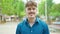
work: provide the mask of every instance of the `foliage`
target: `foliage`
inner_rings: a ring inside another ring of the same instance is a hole
[[[60,16],[60,4],[53,4],[52,8],[49,10],[51,10],[50,13],[51,16]]]
[[[14,15],[23,16],[25,15],[24,10],[24,2],[23,4],[22,0],[18,1],[20,0],[2,0],[1,4],[2,10],[2,14],[10,15]],[[24,14],[21,14],[22,13]]]
[[[39,2],[38,8],[39,12],[39,15],[44,15],[45,7],[45,2],[43,0],[40,4]]]
[[[24,8],[24,2],[21,0],[0,0],[0,12],[2,8],[2,14],[11,15],[18,15],[19,17],[23,17],[25,14],[24,10],[25,6]],[[60,4],[56,4],[52,3],[52,0],[45,0],[47,1],[48,13],[50,16],[60,16]],[[38,7],[39,11],[39,16],[42,15],[46,14],[45,13],[45,1],[41,1],[43,2],[39,3]]]

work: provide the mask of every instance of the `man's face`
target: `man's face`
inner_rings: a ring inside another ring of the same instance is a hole
[[[37,7],[33,6],[29,6],[27,7],[26,8],[26,13],[28,18],[32,18],[36,17],[37,9]]]

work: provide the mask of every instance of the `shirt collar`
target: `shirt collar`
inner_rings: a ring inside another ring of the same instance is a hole
[[[39,23],[39,19],[40,18],[36,17],[35,23]],[[28,24],[28,18],[27,18],[24,20],[26,24],[27,22]]]

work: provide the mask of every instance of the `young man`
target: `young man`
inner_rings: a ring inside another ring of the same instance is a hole
[[[19,23],[16,30],[16,34],[49,34],[49,30],[47,24],[39,19],[40,18],[36,17],[37,13],[37,3],[33,1],[28,1],[25,6],[26,10],[25,8],[26,12],[26,14],[27,18],[21,22],[20,21],[20,25]]]

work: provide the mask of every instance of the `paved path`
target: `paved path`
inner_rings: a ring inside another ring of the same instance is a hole
[[[15,34],[17,23],[11,23],[13,22],[9,23],[9,22],[5,24],[0,24],[0,34]]]

